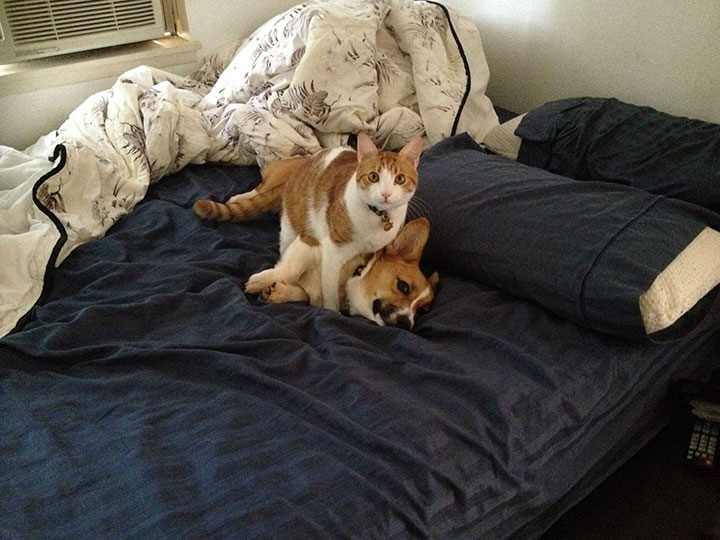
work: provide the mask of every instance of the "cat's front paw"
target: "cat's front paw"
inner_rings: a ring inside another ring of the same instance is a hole
[[[249,278],[245,286],[245,293],[250,294],[261,294],[262,291],[268,287],[272,286],[276,281],[273,276],[271,270],[267,270],[260,272],[253,275]]]

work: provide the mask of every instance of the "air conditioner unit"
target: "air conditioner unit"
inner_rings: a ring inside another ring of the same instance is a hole
[[[162,9],[162,0],[0,0],[0,63],[7,63],[141,41],[163,37],[165,33],[165,27]]]

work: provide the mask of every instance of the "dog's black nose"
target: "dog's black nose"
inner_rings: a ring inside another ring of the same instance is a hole
[[[373,301],[372,308],[373,314],[379,314],[382,304],[380,299],[376,299]]]
[[[407,316],[401,315],[403,316],[398,316],[395,321],[395,326],[396,326],[403,329],[410,330],[411,328],[411,324],[410,320]]]

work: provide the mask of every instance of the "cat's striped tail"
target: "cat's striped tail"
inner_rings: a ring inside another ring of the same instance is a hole
[[[202,218],[219,221],[241,221],[265,213],[279,210],[281,206],[281,193],[278,188],[260,192],[256,190],[233,196],[226,204],[208,200],[199,200],[194,203],[193,208],[196,214]]]

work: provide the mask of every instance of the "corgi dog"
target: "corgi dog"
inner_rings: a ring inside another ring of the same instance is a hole
[[[343,312],[349,315],[360,315],[382,326],[395,326],[409,330],[413,328],[417,314],[429,308],[440,280],[436,271],[427,279],[418,266],[429,234],[429,221],[422,217],[405,224],[391,243],[373,253],[359,255],[346,262],[340,270],[338,297],[344,307]],[[320,261],[316,259],[299,277],[295,282],[276,281],[269,284],[256,274],[249,279],[245,291],[250,294],[259,294],[268,301],[277,303],[296,302],[306,302],[316,306],[323,306]],[[316,250],[316,255],[320,257],[320,251]]]

